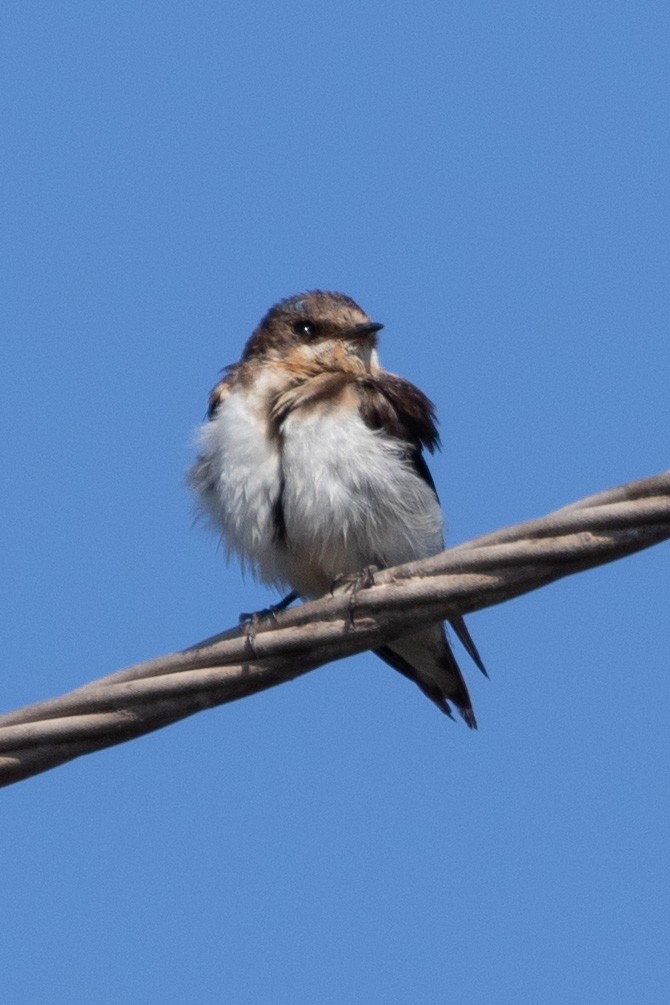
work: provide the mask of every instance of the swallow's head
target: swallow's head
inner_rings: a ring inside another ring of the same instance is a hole
[[[340,293],[312,291],[282,300],[267,312],[245,346],[242,361],[256,360],[260,362],[280,361],[300,369],[314,370],[339,368],[372,371],[378,369],[376,352],[377,332],[384,326],[371,320],[351,298]]]

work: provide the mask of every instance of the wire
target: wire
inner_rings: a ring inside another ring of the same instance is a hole
[[[488,534],[424,560],[374,573],[372,585],[336,589],[332,595],[225,632],[185,650],[152,659],[90,683],[67,694],[0,716],[0,785],[10,784],[82,755],[140,736],[203,710],[235,700],[295,678],[327,662],[382,645],[411,627],[468,613],[521,595],[558,579],[634,553],[670,538],[670,472],[593,495],[540,518]]]

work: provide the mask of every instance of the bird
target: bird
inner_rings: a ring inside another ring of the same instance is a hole
[[[440,448],[435,406],[417,386],[381,367],[378,355],[378,334],[384,325],[373,321],[352,298],[341,293],[313,290],[283,299],[269,309],[246,342],[239,361],[226,367],[210,394],[206,419],[196,432],[197,457],[187,476],[199,512],[221,536],[229,556],[233,555],[263,583],[289,593],[276,607],[286,606],[296,598],[311,599],[324,595],[338,580],[370,568],[386,568],[434,555],[444,549],[443,515],[424,454]],[[442,712],[453,718],[452,704],[470,728],[478,727],[468,689],[441,621],[406,633],[373,651],[385,662],[418,685]],[[449,623],[470,657],[485,675],[486,669],[462,617],[452,616]]]

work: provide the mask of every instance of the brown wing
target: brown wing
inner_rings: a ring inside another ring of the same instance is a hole
[[[409,382],[393,374],[385,373],[378,376],[359,379],[360,403],[360,412],[364,422],[372,429],[382,429],[391,436],[404,442],[407,447],[407,455],[417,474],[430,486],[437,496],[433,480],[423,454],[423,447],[432,453],[440,446],[434,405],[420,390]]]
[[[370,428],[382,430],[407,444],[408,457],[416,472],[436,493],[435,486],[423,454],[423,447],[432,453],[440,446],[434,404],[414,385],[390,373],[359,381],[361,399],[360,410],[362,418]],[[475,727],[476,723],[465,683],[447,638],[441,656],[446,685],[442,690],[419,672],[418,668],[388,646],[374,651],[380,658],[411,679],[445,712],[449,714],[448,698],[455,703],[468,725]],[[454,616],[449,623],[477,667],[487,676],[486,669],[462,617]]]

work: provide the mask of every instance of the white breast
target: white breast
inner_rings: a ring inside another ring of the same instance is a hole
[[[268,436],[267,424],[258,397],[249,395],[240,388],[229,393],[222,402],[212,420],[201,426],[198,432],[199,459],[190,474],[190,482],[199,494],[202,509],[216,529],[222,533],[228,552],[236,552],[245,567],[249,567],[261,580],[282,587],[286,582],[281,553],[275,538],[273,512],[280,489],[280,457],[278,442]]]
[[[354,410],[315,408],[292,411],[283,424],[282,472],[284,481],[283,506],[290,560],[286,578],[303,595],[317,595],[327,590],[338,574],[355,572],[371,564],[390,566],[437,553],[442,547],[442,516],[435,494],[407,462],[403,444],[381,432],[370,430]]]
[[[319,407],[295,409],[282,423],[279,437],[270,435],[260,383],[252,395],[242,387],[225,396],[213,419],[200,427],[198,441],[200,456],[189,477],[200,498],[201,508],[223,536],[229,553],[234,552],[261,580],[281,588],[288,585],[304,596],[317,596],[327,591],[338,575],[356,572],[369,565],[391,566],[437,553],[442,547],[442,515],[434,493],[407,461],[403,444],[382,432],[369,429],[354,409]],[[286,543],[277,538],[276,509],[281,494]]]

